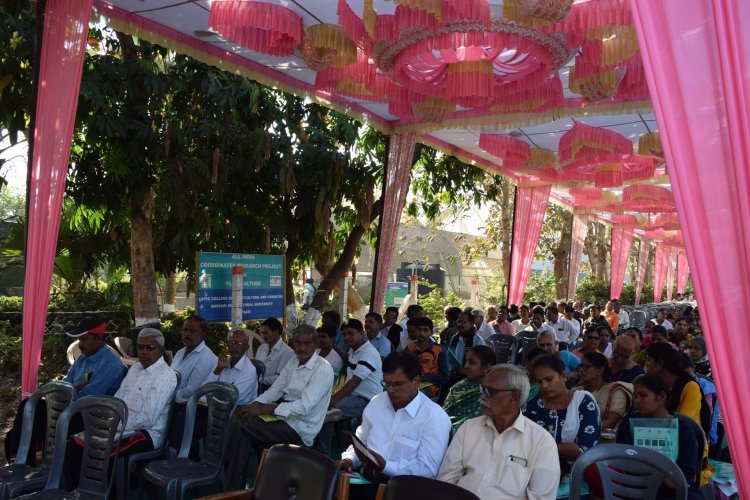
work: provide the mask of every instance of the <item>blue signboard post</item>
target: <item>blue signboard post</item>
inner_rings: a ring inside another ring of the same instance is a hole
[[[197,271],[197,313],[209,322],[231,321],[232,275],[232,268],[239,265],[244,269],[242,319],[247,320],[273,317],[280,318],[284,316],[284,255],[261,255],[234,253],[199,252]]]

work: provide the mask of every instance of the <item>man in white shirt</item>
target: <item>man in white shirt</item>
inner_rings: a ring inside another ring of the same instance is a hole
[[[217,357],[204,341],[208,331],[208,326],[205,320],[199,316],[194,315],[187,318],[184,323],[181,331],[184,347],[175,354],[171,365],[172,369],[180,373],[181,379],[175,398],[179,402],[186,401],[204,382],[216,365]]]
[[[261,324],[260,333],[263,338],[265,343],[261,345],[256,353],[255,358],[259,361],[263,362],[265,366],[265,372],[262,383],[259,388],[259,393],[262,393],[270,387],[277,379],[281,371],[285,366],[294,356],[294,352],[292,348],[285,343],[281,338],[283,327],[280,321],[275,318],[268,318]]]
[[[368,341],[377,349],[381,356],[382,359],[392,352],[393,348],[391,342],[382,334],[383,326],[383,321],[382,317],[379,313],[371,312],[366,314],[364,326]]]
[[[407,324],[409,319],[421,317],[425,317],[426,313],[423,308],[423,307],[417,304],[412,304],[408,306],[406,313],[406,317],[402,319],[399,325],[401,328],[400,341],[397,350],[402,352],[411,341],[408,335]]]
[[[485,377],[480,398],[484,416],[466,421],[457,431],[443,459],[437,479],[459,486],[473,493],[483,500],[515,499],[554,500],[556,496],[560,473],[556,441],[547,431],[521,413],[520,406],[527,399],[530,387],[528,377],[522,368],[512,365],[496,365]]]
[[[317,340],[317,353],[329,362],[333,370],[335,377],[339,376],[344,365],[344,361],[340,354],[334,349],[334,344],[337,334],[337,328],[329,324],[323,324],[317,328],[318,335]]]
[[[364,410],[362,423],[356,431],[356,435],[372,454],[374,462],[356,451],[354,446],[350,446],[343,454],[338,466],[349,473],[353,468],[362,466],[363,473],[373,484],[364,491],[352,491],[350,498],[374,497],[378,483],[387,481],[390,476],[401,475],[417,475],[430,478],[435,477],[448,445],[451,426],[450,419],[443,409],[419,391],[420,377],[420,361],[407,351],[390,354],[383,362],[383,375],[386,391],[375,396]]]
[[[546,310],[546,315],[545,330],[551,330],[555,335],[557,340],[561,345],[563,344],[574,343],[580,333],[580,329],[575,329],[569,320],[559,316],[559,311],[555,305],[549,305]]]
[[[485,315],[484,311],[480,309],[472,309],[472,318],[476,329],[476,333],[484,340],[485,340],[490,336],[496,333],[494,329],[490,325],[484,321]]]
[[[267,448],[275,444],[297,444],[311,446],[323,423],[330,399],[333,382],[333,371],[328,363],[316,353],[317,333],[316,328],[303,323],[293,330],[294,358],[287,363],[272,386],[250,404],[237,409],[231,422],[226,472],[229,490],[243,489],[246,485],[247,471],[251,456],[255,448]]]
[[[667,318],[667,312],[666,308],[660,308],[657,313],[656,319],[654,324],[662,326],[668,331],[674,329],[673,325]]]
[[[630,324],[629,314],[625,310],[621,309],[621,304],[619,299],[612,300],[614,311],[618,314],[619,324],[619,328],[620,332],[625,332],[629,328]]]
[[[373,397],[382,391],[382,359],[376,348],[366,340],[363,324],[358,320],[349,318],[343,327],[344,341],[350,349],[345,363],[347,376],[344,385],[331,396],[330,406],[334,406],[342,412],[344,418],[355,418],[360,421],[364,409]],[[330,454],[330,447],[333,431],[333,423],[326,423],[318,437],[318,449],[326,454]]]

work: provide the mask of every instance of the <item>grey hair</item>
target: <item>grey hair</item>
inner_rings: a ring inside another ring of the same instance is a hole
[[[519,405],[523,406],[525,404],[530,392],[530,384],[528,376],[525,370],[519,366],[512,364],[497,364],[490,368],[487,374],[497,371],[501,371],[505,374],[508,388],[520,391],[519,392]]]
[[[154,338],[157,344],[162,347],[164,346],[165,342],[164,336],[162,332],[154,328],[143,328],[138,335],[138,340],[148,338]]]
[[[235,332],[241,332],[249,344],[252,337],[252,333],[249,329],[241,328],[234,328],[229,331],[227,335],[227,340],[232,340],[232,337]]]
[[[548,330],[543,330],[537,334],[537,344],[541,338],[544,337],[548,337],[552,339],[556,344],[557,346],[557,339],[556,335]]]
[[[306,335],[310,336],[313,341],[317,341],[318,333],[315,327],[308,324],[303,323],[294,328],[292,332],[292,336],[293,338],[299,335]]]

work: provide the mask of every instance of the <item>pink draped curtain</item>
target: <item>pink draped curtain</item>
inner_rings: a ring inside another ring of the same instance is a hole
[[[689,271],[687,257],[684,251],[679,251],[677,259],[677,294],[684,294],[686,288]]]
[[[670,251],[666,248],[657,246],[655,255],[654,276],[654,302],[658,303],[662,301],[662,294],[663,294],[666,271],[668,263]]]
[[[46,0],[44,30],[39,73],[39,90],[37,98],[31,173],[23,310],[22,390],[25,397],[36,389],[56,247],[72,137],[92,0]]]
[[[676,251],[671,251],[668,262],[668,265],[666,274],[667,290],[666,289],[667,302],[672,300],[674,286],[675,282],[676,266],[677,262],[676,257]]]
[[[610,298],[619,298],[622,290],[633,239],[633,234],[632,230],[628,229],[613,228],[611,235],[611,260],[610,283]]]
[[[536,252],[537,247],[551,189],[551,185],[526,187],[520,184],[517,189],[516,197],[512,249],[512,254],[510,274],[508,303],[520,305],[522,300]]]
[[[580,268],[583,247],[588,228],[588,216],[581,214],[575,214],[573,219],[569,269],[568,286],[567,299],[574,299],[577,286],[577,281]]]
[[[378,242],[378,268],[374,270],[375,285],[372,303],[373,310],[378,311],[383,307],[386,288],[402,213],[406,201],[410,175],[412,158],[414,153],[416,136],[414,132],[402,134],[395,134],[390,137],[390,141],[385,191],[382,195],[384,202],[383,211],[380,218],[380,232]]]
[[[644,282],[646,270],[648,263],[650,248],[650,244],[645,240],[641,239],[640,241],[639,248],[637,274],[637,280],[635,292],[635,303],[636,305],[640,304],[640,300]]]
[[[727,304],[749,304],[750,300],[750,185],[750,32],[750,2],[734,0],[694,0],[674,1],[630,0],[647,78],[687,252],[687,256],[702,316],[709,319],[703,325],[738,483],[740,498],[750,498],[750,427],[746,423],[749,406],[744,381],[750,379],[747,345],[733,335],[735,320],[724,312]]]

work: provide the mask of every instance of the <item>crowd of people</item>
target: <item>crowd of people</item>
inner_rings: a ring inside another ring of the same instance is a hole
[[[98,318],[86,318],[70,335],[78,339],[81,353],[64,378],[76,387],[77,398],[96,393],[120,397],[128,406],[127,438],[120,448],[121,454],[160,448],[164,440],[177,450],[182,442],[186,400],[207,382],[224,382],[235,386],[240,394],[231,425],[225,470],[230,490],[245,488],[252,454],[278,443],[299,444],[332,455],[332,439],[337,429],[349,425],[357,438],[337,457],[342,472],[359,474],[366,480],[352,486],[350,498],[374,498],[377,486],[397,474],[419,475],[456,484],[483,498],[555,498],[559,482],[579,456],[605,439],[632,444],[632,418],[672,418],[677,411],[700,423],[712,447],[720,445],[721,419],[697,309],[687,306],[660,309],[655,321],[647,322],[643,331],[634,327],[616,299],[603,305],[572,302],[523,304],[519,307],[445,308],[443,329],[417,305],[410,306],[401,322],[397,308],[367,314],[364,321],[343,319],[333,310],[324,313],[319,327],[302,324],[287,333],[275,317],[263,321],[259,330],[264,342],[253,354],[250,329],[232,328],[226,340],[227,353],[216,355],[205,343],[209,325],[197,315],[186,318],[181,331],[183,345],[168,366],[164,358],[164,336],[158,328],[142,328],[137,337],[138,362],[128,370],[105,346],[106,323]],[[695,499],[706,473],[698,465],[709,450],[699,450],[693,428],[680,423],[678,459]],[[519,347],[515,364],[498,363],[497,339],[513,337]],[[205,415],[197,415],[190,458],[199,459],[200,441],[205,438]],[[15,457],[21,423],[19,417],[5,440],[6,457]],[[77,472],[80,449],[73,439],[65,467]],[[586,471],[590,486],[596,492],[597,474]],[[669,498],[670,484],[663,484],[662,495]],[[326,418],[333,410],[339,423]],[[80,424],[71,427],[71,435],[81,430]],[[174,403],[173,422],[167,418]]]

